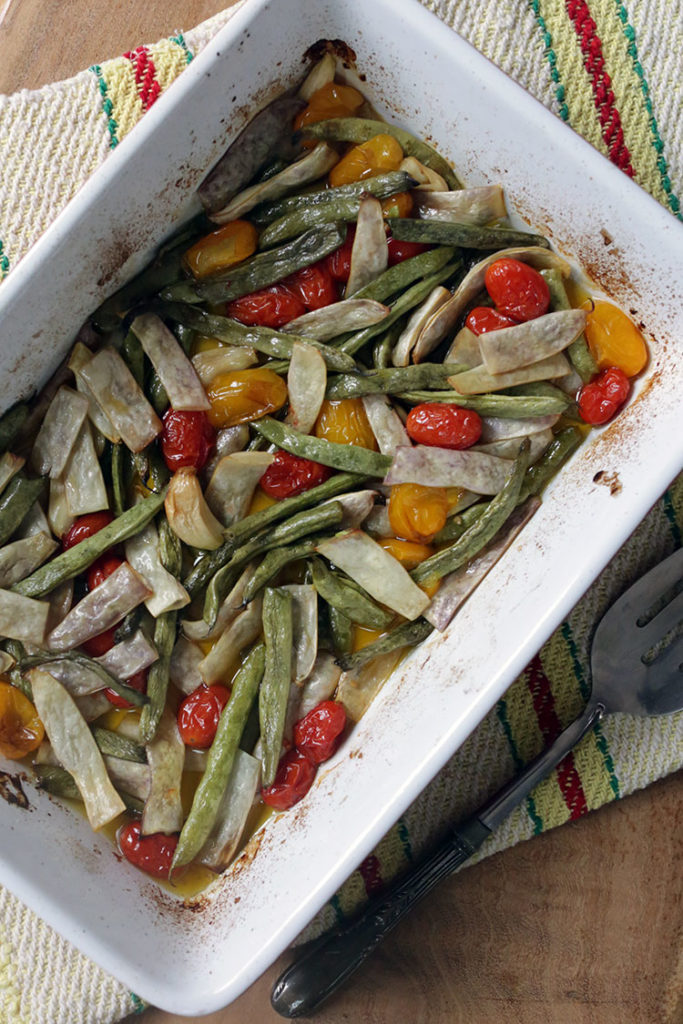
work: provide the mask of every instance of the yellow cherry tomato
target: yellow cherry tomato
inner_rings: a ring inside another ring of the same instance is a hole
[[[32,702],[17,688],[6,682],[0,682],[0,754],[9,759],[16,760],[22,758],[39,746],[44,737],[44,727]]]
[[[405,569],[409,571],[415,568],[423,561],[434,553],[434,548],[426,544],[391,537],[378,539],[378,543],[403,565]]]
[[[329,184],[335,187],[355,182],[384,172],[398,170],[403,159],[403,152],[400,145],[392,136],[385,134],[378,134],[367,141],[350,149],[332,169],[329,175]]]
[[[184,259],[188,268],[196,279],[207,277],[242,261],[254,253],[258,243],[258,233],[253,224],[244,220],[234,220],[196,242],[185,254]]]
[[[257,486],[252,497],[252,499],[248,509],[248,515],[255,513],[276,504],[276,499],[265,493],[261,487]]]
[[[358,651],[386,635],[386,630],[380,630],[354,625],[352,633],[352,649],[354,652]]]
[[[255,368],[219,374],[212,380],[207,391],[207,396],[211,405],[208,416],[213,426],[219,429],[255,420],[282,408],[287,400],[287,389],[285,381],[279,375],[265,368]]]
[[[324,400],[314,430],[317,437],[325,439],[331,442],[357,446],[377,451],[377,443],[368,419],[361,399],[344,399],[336,401]]]
[[[382,212],[384,217],[399,217],[404,218],[410,216],[414,204],[412,196],[409,192],[400,192],[381,201]]]
[[[602,300],[589,301],[581,306],[588,311],[585,333],[589,347],[600,369],[616,366],[629,377],[637,375],[646,365],[648,356],[646,344],[640,331],[627,315],[617,306]]]
[[[307,107],[298,114],[294,121],[294,130],[298,131],[308,125],[332,118],[353,116],[363,104],[364,99],[360,92],[352,87],[329,81],[312,95]]]
[[[388,515],[390,524],[398,538],[423,544],[429,543],[446,523],[448,508],[448,500],[445,488],[437,487],[430,487],[412,483],[405,483],[392,486],[388,507]]]

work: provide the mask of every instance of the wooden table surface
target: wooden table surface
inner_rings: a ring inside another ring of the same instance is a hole
[[[447,881],[402,924],[347,987],[325,1006],[316,1018],[322,1024],[362,1021],[368,1024],[422,1024],[674,1024],[683,1024],[683,912],[681,906],[681,855],[683,851],[683,773],[585,818],[497,855]],[[0,93],[32,88],[66,77],[92,64],[197,23],[222,7],[216,0],[118,0],[113,4],[83,0],[6,0],[0,11]],[[275,978],[288,958],[284,957],[230,1007],[200,1020],[207,1024],[263,1024],[281,1019],[269,1007],[269,992]],[[151,1009],[129,1020],[146,1024],[177,1024],[189,1020]]]

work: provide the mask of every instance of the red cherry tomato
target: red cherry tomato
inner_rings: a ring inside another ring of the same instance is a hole
[[[302,269],[285,279],[283,284],[298,296],[309,311],[322,308],[337,301],[337,289],[332,276],[323,261]]]
[[[408,415],[406,423],[406,430],[411,439],[417,443],[451,449],[466,449],[475,444],[481,436],[482,426],[481,418],[475,411],[444,403],[423,403],[413,408]]]
[[[132,688],[142,693],[146,693],[147,685],[148,671],[144,669],[125,680],[126,684]],[[107,699],[114,707],[125,710],[131,709],[135,706],[110,688],[105,688],[103,692]]]
[[[474,307],[470,312],[466,318],[465,325],[477,336],[484,333],[515,325],[519,322],[495,309],[488,307]]]
[[[594,425],[604,424],[614,416],[625,402],[630,392],[630,385],[629,380],[622,370],[616,367],[609,367],[598,374],[587,384],[580,389],[577,400],[580,414],[585,422]]]
[[[288,809],[301,800],[306,794],[313,783],[316,772],[316,767],[306,755],[295,749],[291,749],[284,754],[279,763],[274,782],[268,787],[262,789],[261,794],[263,801],[277,810],[283,811]]]
[[[115,634],[117,626],[113,626],[103,632],[84,641],[81,646],[86,653],[91,657],[96,658],[106,653],[115,645]]]
[[[123,564],[123,559],[114,554],[109,553],[105,553],[90,566],[87,573],[87,577],[88,589],[91,591],[101,584],[114,572]]]
[[[161,449],[167,467],[172,471],[185,467],[191,467],[198,471],[205,465],[215,442],[216,434],[206,413],[202,411],[175,410],[171,408],[163,416],[163,428],[161,438]]]
[[[334,471],[328,467],[318,463],[280,450],[275,456],[274,460],[262,476],[260,482],[261,488],[270,496],[276,498],[287,498],[304,492],[326,481]]]
[[[156,878],[168,878],[178,841],[178,834],[167,835],[158,833],[142,837],[140,822],[134,821],[122,827],[117,834],[117,838],[120,851],[130,863]]]
[[[179,731],[185,745],[197,749],[207,749],[213,742],[222,710],[230,698],[230,689],[220,684],[213,684],[207,687],[203,684],[183,700],[179,708],[177,718]]]
[[[346,723],[346,711],[340,703],[333,701],[322,701],[294,725],[294,744],[298,751],[304,754],[316,765],[328,760],[334,754],[340,743]]]
[[[355,226],[350,226],[344,243],[337,249],[325,258],[324,262],[328,271],[333,279],[337,282],[344,284],[348,281],[350,270],[351,255],[355,233]]]
[[[485,276],[485,286],[498,311],[520,322],[528,321],[544,314],[548,311],[550,303],[550,294],[548,284],[539,272],[527,264],[513,258],[505,257],[496,261],[488,267]]]
[[[102,511],[85,515],[78,517],[62,538],[62,546],[63,550],[67,550],[98,532],[104,527],[113,521],[113,515],[108,511]]]
[[[249,294],[228,303],[226,308],[228,316],[244,324],[278,328],[306,312],[306,308],[301,298],[288,288],[280,283]]]
[[[388,238],[388,265],[392,266],[409,258],[415,256],[432,248],[429,244],[405,241],[400,241],[393,238]]]

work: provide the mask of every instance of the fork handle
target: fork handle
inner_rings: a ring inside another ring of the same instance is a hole
[[[381,941],[413,906],[443,879],[468,859],[490,834],[490,830],[474,816],[454,829],[435,851],[367,905],[360,915],[341,927],[314,940],[305,947],[298,958],[284,971],[275,984],[271,997],[272,1007],[281,1015],[288,1018],[309,1015],[343,983],[370,955]]]

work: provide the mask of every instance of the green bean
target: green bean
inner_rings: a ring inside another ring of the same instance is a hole
[[[32,689],[29,681],[23,677],[21,669],[19,665],[27,656],[24,646],[18,641],[7,638],[3,645],[5,650],[10,656],[14,658],[15,664],[12,666],[7,674],[11,683],[21,691],[29,700],[33,701]]]
[[[332,501],[317,508],[303,510],[271,529],[261,531],[235,550],[229,562],[215,574],[208,585],[204,606],[204,618],[211,626],[215,623],[221,603],[234,584],[236,577],[244,566],[256,556],[277,547],[299,540],[315,531],[328,530],[340,525],[344,516],[343,506],[338,502]]]
[[[245,752],[251,754],[257,742],[260,735],[260,729],[258,711],[258,704],[254,701],[249,712],[239,744],[239,748]]]
[[[230,559],[236,547],[235,543],[232,539],[223,543],[220,547],[201,556],[195,563],[189,573],[182,582],[191,598],[195,598],[214,575],[218,571],[224,567]]]
[[[120,643],[132,637],[142,625],[142,621],[146,612],[143,605],[139,605],[125,616],[118,627],[116,627],[114,636],[115,638],[115,643]]]
[[[122,442],[112,444],[111,451],[112,504],[115,517],[122,515],[126,507],[126,491],[124,479],[124,461],[125,447]]]
[[[288,697],[292,675],[292,649],[293,635],[292,612],[292,594],[285,590],[266,587],[263,600],[263,627],[265,647],[265,666],[259,694],[259,714],[261,733],[263,786],[270,786],[274,780],[280,758]]]
[[[570,402],[566,395],[557,396],[517,396],[498,393],[473,396],[463,396],[454,391],[413,391],[401,393],[398,397],[407,403],[418,405],[426,402],[449,403],[476,411],[479,415],[503,418],[528,418],[557,414],[565,412]]]
[[[360,588],[348,585],[345,579],[329,569],[321,559],[315,558],[310,563],[313,585],[320,596],[331,606],[342,612],[352,621],[371,629],[385,629],[393,619],[393,615],[380,607],[371,597]]]
[[[81,573],[110,548],[138,533],[151,521],[163,504],[165,493],[148,496],[127,510],[91,537],[84,540],[56,557],[23,580],[13,585],[10,589],[25,596],[38,598],[43,596],[65,581],[73,578]]]
[[[147,457],[148,467],[148,474],[145,478],[145,483],[147,487],[156,493],[160,493],[167,485],[171,477],[171,473],[167,466],[157,442],[154,442],[144,450]]]
[[[4,544],[19,527],[35,502],[41,495],[45,487],[45,479],[41,478],[30,480],[22,473],[18,473],[10,482],[0,497],[0,545]]]
[[[308,558],[316,553],[317,545],[324,539],[328,538],[330,534],[317,534],[292,545],[273,549],[268,552],[255,570],[244,590],[242,603],[247,604],[288,565],[292,562]]]
[[[188,325],[204,336],[217,338],[229,344],[244,347],[252,347],[269,356],[290,359],[294,342],[303,342],[317,349],[321,354],[330,368],[339,371],[355,369],[355,362],[328,345],[306,337],[300,337],[257,326],[246,326],[235,320],[209,313],[192,306],[175,303],[168,303],[162,309],[164,315]]]
[[[459,513],[452,516],[448,519],[444,527],[438,532],[434,538],[434,544],[439,545],[454,541],[464,534],[469,527],[479,519],[488,506],[489,502],[484,502],[473,505]]]
[[[352,199],[357,199],[364,194],[369,194],[381,199],[409,189],[415,180],[404,171],[391,171],[345,185],[327,189],[323,188],[312,192],[305,192],[261,204],[248,215],[261,225],[280,219],[289,214],[308,211],[317,206],[324,206]]]
[[[518,246],[537,246],[549,248],[549,241],[543,236],[510,228],[496,227],[483,227],[475,225],[435,220],[423,220],[408,218],[388,218],[388,223],[391,229],[392,237],[400,241],[405,241],[455,246],[468,249],[485,250],[494,250]]]
[[[161,380],[155,370],[151,375],[149,383],[146,390],[148,399],[158,416],[162,417],[170,404],[167,392]]]
[[[512,386],[499,393],[499,394],[526,397],[531,397],[554,398],[565,402],[565,408],[571,404],[571,400],[567,394],[562,389],[548,381],[536,381]]]
[[[431,584],[458,568],[479,552],[495,535],[511,513],[517,504],[529,459],[529,441],[526,437],[520,448],[520,453],[513,465],[512,471],[501,491],[489,502],[485,510],[469,528],[453,545],[429,557],[410,573],[413,579],[418,584]]]
[[[382,333],[394,324],[402,316],[426,299],[434,287],[448,279],[462,267],[459,259],[445,265],[439,270],[413,285],[402,293],[390,306],[391,312],[382,321],[346,336],[338,343],[341,351],[350,354],[354,354],[378,334]]]
[[[393,324],[391,328],[377,338],[373,347],[373,365],[375,369],[386,369],[392,366],[391,358],[393,350],[403,327],[404,321],[402,319]]]
[[[569,456],[581,443],[582,437],[580,430],[575,427],[568,427],[558,433],[538,461],[527,469],[520,493],[518,504],[521,503],[530,496],[539,494]]]
[[[170,526],[166,518],[164,517],[160,519],[158,526],[159,548],[159,554],[162,565],[169,573],[178,578],[181,572],[182,564],[182,547],[181,542]]]
[[[187,302],[205,301],[211,303],[223,302],[235,299],[277,282],[295,272],[320,260],[342,245],[346,236],[346,227],[330,223],[308,230],[279,248],[253,256],[228,271],[196,282],[184,281],[163,290],[160,295],[164,300]]]
[[[148,703],[143,709],[140,719],[140,732],[145,743],[149,743],[154,739],[165,707],[170,677],[170,659],[176,641],[178,610],[164,611],[156,618],[153,639],[159,657],[152,665],[148,673],[147,686]],[[173,532],[166,519],[162,518],[158,527],[160,560],[164,568],[177,578],[181,569],[182,554],[180,541]]]
[[[143,299],[180,280],[183,274],[183,251],[179,249],[171,249],[161,255],[149,266],[106,300],[92,315],[90,319],[97,330],[105,332],[115,329],[120,323],[120,314],[124,313]]]
[[[139,340],[132,330],[129,330],[122,343],[120,350],[120,354],[126,363],[140,389],[143,387],[145,374],[145,358],[144,351]]]
[[[368,284],[353,294],[353,299],[370,299],[381,302],[396,296],[410,285],[438,271],[455,259],[455,251],[452,246],[434,248],[402,261],[389,268]]]
[[[103,686],[110,689],[137,707],[144,707],[148,701],[148,697],[132,687],[121,681],[110,673],[98,662],[85,654],[78,651],[70,651],[54,653],[42,652],[33,656],[24,657],[17,665],[23,673],[31,668],[54,662],[65,661],[70,661],[82,668],[89,670],[101,680]]]
[[[416,620],[403,623],[382,637],[356,652],[349,655],[343,655],[337,658],[337,663],[346,671],[356,671],[374,658],[391,652],[407,646],[414,646],[428,637],[433,630],[433,626],[422,617]]]
[[[585,335],[583,333],[565,350],[572,365],[585,384],[598,372],[598,366],[589,348]],[[545,269],[540,272],[550,288],[551,310],[564,310],[572,308],[566,290],[562,276],[557,269]]]
[[[330,442],[324,439],[303,434],[286,424],[269,417],[265,417],[253,423],[255,429],[273,443],[292,454],[347,472],[362,474],[373,477],[385,477],[391,463],[390,457],[356,446]]]
[[[173,332],[181,347],[188,357],[191,355],[194,344],[196,340],[196,336],[194,330],[188,328],[181,324],[176,324]]]
[[[220,716],[214,740],[209,750],[205,770],[195,792],[191,808],[180,835],[173,859],[172,869],[190,862],[199,852],[211,833],[232,769],[237,750],[264,675],[265,659],[265,646],[261,642],[249,652],[233,679],[231,686],[231,695]]]
[[[406,156],[412,156],[441,175],[453,191],[462,187],[455,173],[446,160],[433,148],[407,131],[391,124],[375,120],[349,117],[331,119],[305,126],[304,135],[328,141],[347,142],[360,144],[379,134],[389,134],[398,141]]]
[[[329,623],[333,649],[335,654],[340,658],[349,655],[352,649],[353,641],[353,624],[351,619],[342,611],[333,605],[329,605]]]
[[[373,394],[400,394],[409,390],[438,388],[446,383],[448,377],[466,368],[456,363],[435,364],[430,362],[402,367],[389,367],[377,370],[370,370],[363,374],[348,374],[340,375],[332,379],[326,390],[326,398],[332,400],[362,397]]]
[[[0,418],[0,455],[9,450],[20,432],[29,415],[29,406],[25,403],[21,402],[16,404],[6,411]]]
[[[60,766],[37,764],[32,767],[39,778],[39,786],[55,796],[82,801],[82,797],[73,777],[68,771]],[[116,789],[128,810],[140,814],[143,809],[143,802],[139,799]]]
[[[147,756],[145,747],[118,733],[98,726],[93,726],[91,731],[99,749],[102,754],[117,757],[121,759],[137,763],[147,763]]]

